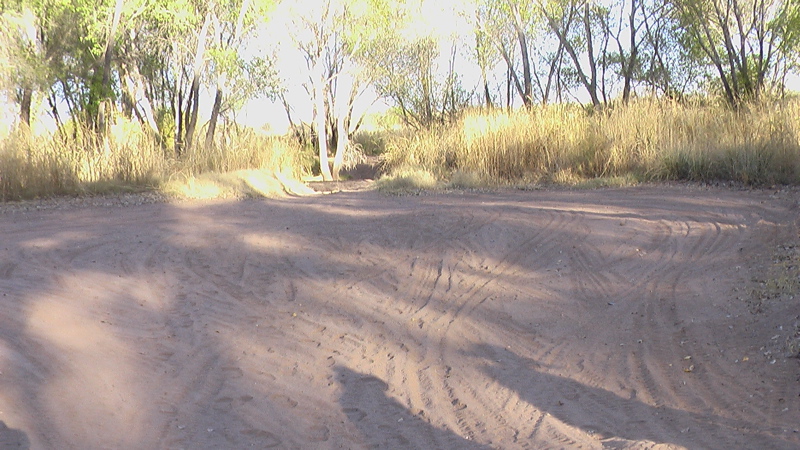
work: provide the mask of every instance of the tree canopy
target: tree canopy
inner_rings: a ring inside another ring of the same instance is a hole
[[[529,106],[535,103],[574,101],[598,106],[639,96],[680,97],[695,93],[718,95],[732,106],[766,95],[785,95],[788,77],[797,76],[800,51],[800,0],[618,0],[600,2],[596,0],[454,0],[444,4],[430,0],[392,2],[385,0],[282,2],[278,0],[4,0],[0,6],[0,88],[16,105],[19,123],[29,124],[36,113],[51,115],[55,122],[82,121],[101,133],[109,114],[122,114],[139,121],[178,156],[195,145],[213,146],[218,123],[234,124],[236,111],[252,99],[285,99],[280,67],[293,62],[281,60],[279,53],[254,44],[269,36],[281,37],[273,44],[298,53],[306,63],[300,68],[312,110],[297,112],[295,105],[286,105],[290,118],[300,130],[299,116],[311,130],[323,160],[330,149],[344,151],[361,121],[356,99],[371,96],[385,98],[405,124],[419,128],[445,123],[470,106]],[[334,174],[341,165],[340,154],[334,154]],[[196,138],[202,127],[206,139]]]

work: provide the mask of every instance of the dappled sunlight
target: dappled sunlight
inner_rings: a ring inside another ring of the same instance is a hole
[[[758,344],[775,333],[759,324],[761,337],[752,337],[757,325],[731,289],[750,279],[741,256],[783,229],[777,226],[789,215],[779,203],[763,206],[765,195],[716,192],[694,205],[675,194],[697,195],[680,189],[636,189],[637,195],[619,191],[563,191],[387,197],[371,192],[266,200],[184,202],[107,210],[31,212],[32,221],[9,224],[3,256],[18,262],[0,266],[0,278],[12,299],[0,314],[0,357],[5,363],[0,411],[27,398],[26,409],[4,420],[10,428],[22,430],[34,445],[54,435],[77,446],[226,447],[360,447],[379,446],[465,448],[532,446],[704,446],[742,442],[794,443],[772,398],[794,407],[781,378],[790,365],[756,364]],[[767,430],[742,432],[767,414],[778,424]],[[766,380],[752,398],[747,380]],[[93,436],[90,430],[102,427],[114,433]]]
[[[637,422],[636,417],[626,418],[630,413],[641,414],[640,419],[648,414],[663,415],[666,420],[683,420],[691,415],[683,411],[643,404],[629,397],[609,391],[600,386],[590,384],[561,375],[575,371],[567,367],[544,367],[535,360],[522,357],[509,347],[504,349],[483,343],[476,343],[472,350],[477,355],[491,354],[493,360],[478,358],[472,363],[478,372],[475,377],[487,376],[490,380],[483,395],[487,398],[496,398],[499,407],[507,413],[529,417],[534,430],[549,430],[547,434],[560,435],[588,447],[618,445],[654,448],[690,448],[692,440],[690,436],[682,436],[676,440],[663,440],[651,437],[654,433],[643,427],[634,432],[620,432],[621,417]],[[574,404],[580,405],[579,409],[568,407]],[[597,409],[604,409],[602,414],[597,413]],[[472,355],[468,351],[465,356]]]
[[[793,31],[800,13],[798,1],[717,0],[726,18],[686,1],[643,2],[295,0],[177,1],[0,1],[0,201],[0,244],[0,447],[77,449],[404,448],[799,448],[797,283],[786,269],[775,275],[764,268],[796,268],[800,158],[800,100],[788,90],[800,41]],[[707,39],[716,32],[729,38],[721,43]]]
[[[260,251],[274,251],[285,248],[290,244],[280,237],[275,237],[265,234],[248,233],[241,236],[242,241],[244,244]]]
[[[154,374],[142,374],[138,342],[116,325],[118,318],[118,296],[129,290],[131,286],[120,286],[112,277],[82,273],[79,280],[63,280],[62,288],[37,294],[37,299],[29,299],[28,322],[25,331],[31,339],[47,350],[45,359],[38,359],[35,364],[52,372],[44,375],[34,403],[41,408],[37,413],[50,417],[56,431],[88,446],[115,447],[134,446],[153,441],[152,424],[155,407],[142,393],[148,391],[158,381]],[[153,296],[148,296],[149,303],[142,301],[141,305],[153,306]]]
[[[76,232],[68,232],[64,233],[58,233],[54,236],[33,239],[19,243],[20,247],[26,248],[33,251],[43,251],[56,250],[70,241],[81,241],[85,240],[89,237],[86,233]]]
[[[197,200],[253,198],[264,197],[269,198],[290,195],[300,196],[317,195],[314,191],[296,180],[292,180],[290,175],[266,170],[254,170],[241,170],[224,173],[210,173],[197,176],[179,177],[171,181],[164,186],[163,191],[180,199]]]
[[[179,185],[170,189],[178,193],[182,197],[190,199],[213,199],[222,197],[223,187],[211,180],[203,180],[192,177]]]

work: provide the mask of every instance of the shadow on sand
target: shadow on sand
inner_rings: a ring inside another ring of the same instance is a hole
[[[363,437],[365,445],[370,448],[440,448],[481,449],[488,448],[457,435],[450,430],[438,428],[429,422],[423,411],[413,412],[387,395],[388,386],[384,381],[374,376],[360,373],[340,366],[335,368],[336,377],[343,388],[343,392],[339,400],[342,410],[349,420],[358,430]]]
[[[8,428],[4,421],[0,421],[0,449],[6,449],[10,450],[15,449],[30,449],[30,443],[27,434],[19,430]]]
[[[562,422],[581,429],[602,442],[604,446],[629,446],[630,442],[672,444],[687,448],[747,448],[747,442],[761,441],[761,448],[789,449],[796,448],[792,444],[777,437],[757,423],[733,419],[712,413],[702,414],[664,406],[653,406],[634,398],[625,398],[600,387],[590,386],[569,378],[548,373],[536,361],[522,357],[509,350],[491,345],[482,344],[475,346],[470,354],[479,357],[492,356],[493,361],[484,365],[483,370],[488,376],[517,393],[525,401]]]

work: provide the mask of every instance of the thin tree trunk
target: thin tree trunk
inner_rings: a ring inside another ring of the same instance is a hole
[[[114,40],[121,17],[124,0],[116,0],[115,7],[110,28],[107,38],[103,55],[102,74],[102,92],[99,93],[99,102],[97,114],[97,126],[99,130],[105,130],[107,123],[106,113],[108,108],[104,101],[109,98],[111,93],[110,78],[111,66]]]
[[[551,90],[553,85],[553,81],[560,73],[560,69],[561,61],[563,57],[563,46],[559,41],[559,46],[554,59],[550,67],[548,74],[547,81],[545,89],[543,93],[542,103],[545,104],[549,101],[550,95]],[[558,82],[557,85],[558,90]]]
[[[184,143],[187,150],[192,148],[194,139],[194,134],[196,129],[199,109],[199,80],[195,80],[191,85],[187,100],[187,106],[185,112],[186,116],[184,120],[185,124],[185,130]]]
[[[193,140],[198,118],[200,78],[205,56],[206,40],[211,17],[211,8],[209,8],[209,12],[207,12],[198,38],[193,69],[193,78],[188,98],[187,115],[187,121],[185,133],[185,142],[186,148],[191,148],[193,144]]]
[[[589,5],[589,1],[584,4],[584,23],[585,35],[587,47],[588,59],[590,70],[590,82],[587,87],[594,106],[598,106],[600,102],[597,92],[598,88],[597,77],[597,61],[594,53],[593,36],[591,28],[591,19]],[[576,69],[582,72],[579,64],[576,64]]]
[[[638,8],[637,5],[637,0],[631,0],[631,10],[629,18],[630,48],[630,52],[623,68],[624,82],[622,96],[623,104],[627,105],[630,99],[632,87],[632,78],[637,63],[638,53],[638,46],[636,40],[636,34],[637,28],[635,25],[635,15]]]
[[[343,168],[344,158],[346,152],[350,141],[350,126],[352,117],[353,105],[357,96],[357,84],[356,79],[353,73],[353,63],[345,56],[341,62],[336,85],[335,98],[331,99],[333,109],[337,115],[336,132],[336,151],[334,157],[332,176],[334,180],[340,180],[340,173]]]
[[[325,76],[323,63],[319,57],[314,65],[313,75],[314,79],[313,83],[314,103],[314,114],[317,131],[320,165],[320,170],[324,181],[331,181],[333,177],[330,169],[328,155],[327,128],[327,117],[325,105]]]
[[[181,157],[184,152],[185,144],[183,138],[185,131],[183,104],[184,96],[182,87],[178,87],[175,112],[176,132],[174,138],[174,145],[176,157]]]
[[[299,127],[294,121],[291,114],[291,107],[286,99],[284,93],[280,93],[280,98],[285,110],[290,129],[297,139],[301,146],[305,146],[307,142],[303,130],[303,126],[302,121]]]
[[[512,101],[511,102],[512,81],[512,77],[514,74],[513,70],[511,66],[509,66],[507,71],[506,84],[506,107],[508,111],[511,111],[511,107]]]
[[[523,100],[524,104],[525,93],[524,88],[516,72],[513,67],[514,65],[510,55],[505,46],[499,46],[499,48],[501,55],[505,61],[508,69],[507,74],[507,106],[510,106],[511,87],[512,81],[517,92]]]
[[[222,98],[223,94],[221,86],[218,86],[216,91],[214,103],[209,122],[205,142],[205,148],[208,149],[212,148],[216,128],[221,107],[222,103]]]
[[[485,51],[486,53],[484,37],[480,32],[476,32],[476,47],[475,45],[476,56],[481,72],[481,78],[483,86],[483,93],[485,106],[487,111],[492,110],[492,100],[487,77]],[[477,20],[480,20],[479,14]]]
[[[532,104],[532,82],[531,67],[526,36],[522,27],[521,21],[518,10],[515,5],[513,12],[514,18],[514,26],[521,53],[523,70],[523,90],[521,94],[524,106],[529,108]]]
[[[33,90],[29,87],[23,87],[22,90],[22,96],[20,104],[20,117],[21,123],[25,124],[28,127],[30,127],[31,110],[32,96]]]
[[[568,54],[572,61],[580,82],[585,87],[591,98],[593,105],[598,106],[600,101],[597,95],[596,84],[596,74],[590,83],[581,65],[580,59],[574,47],[566,35],[567,26],[562,29],[552,16],[546,14],[546,19],[551,30],[555,33],[564,49]],[[570,15],[568,23],[571,22],[575,10],[571,9],[569,13]],[[593,57],[590,49],[590,64]],[[586,38],[591,42],[591,34]]]
[[[57,128],[60,129],[62,125],[62,122],[59,115],[57,107],[57,102],[51,88],[51,91],[47,98],[51,111],[52,116],[55,121]]]
[[[710,58],[717,71],[725,93],[725,96],[730,106],[734,108],[738,106],[738,97],[736,91],[737,86],[730,83],[735,81],[735,72],[734,74],[734,80],[730,80],[723,66],[722,60],[714,45],[715,41],[708,23],[704,21],[701,23],[702,29],[707,40],[708,44],[703,41],[703,37],[699,35],[699,31],[695,33],[695,39],[699,44],[704,53]],[[697,14],[698,18],[703,15]]]
[[[345,114],[339,114],[337,122],[337,142],[336,151],[334,158],[332,176],[334,180],[340,180],[340,173],[343,167],[344,157],[347,147],[349,143],[349,139]]]
[[[121,75],[124,86],[131,101],[131,107],[133,112],[142,124],[146,124],[160,142],[160,131],[158,127],[150,100],[146,94],[141,75],[135,66],[128,67],[126,64]]]
[[[121,18],[122,8],[125,0],[116,0],[115,8],[111,26],[107,38],[104,51],[103,68],[103,76],[102,81],[103,87],[107,94],[110,90],[110,77],[112,56],[113,44],[118,26]]]
[[[227,90],[227,76],[224,72],[220,72],[217,81],[217,88],[213,107],[206,136],[205,145],[206,148],[211,148],[214,138],[215,132],[219,118],[223,97],[223,92]],[[250,6],[251,0],[244,0],[239,11],[233,37],[228,45],[237,46],[240,44],[241,38],[243,32],[244,20]],[[216,30],[219,40],[220,46],[222,43],[222,30]],[[219,24],[216,20],[214,24]]]

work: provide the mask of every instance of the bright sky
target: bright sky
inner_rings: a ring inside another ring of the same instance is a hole
[[[312,114],[312,105],[304,85],[309,80],[306,62],[301,53],[295,48],[286,30],[292,29],[292,22],[299,12],[307,19],[313,19],[308,16],[308,11],[318,11],[319,0],[300,0],[293,2],[283,2],[273,14],[273,25],[258,39],[265,48],[278,49],[279,72],[287,88],[286,97],[292,107],[292,118],[296,121],[301,120],[310,122]],[[464,18],[454,14],[455,4],[453,0],[427,0],[421,2],[421,6],[415,17],[407,28],[400,31],[411,37],[419,37],[423,35],[433,35],[439,39],[443,48],[440,66],[446,68],[449,49],[449,42],[460,37],[469,26]],[[266,123],[270,131],[282,132],[288,129],[289,124],[284,106],[280,102],[274,103],[266,99],[257,99],[248,103],[237,117],[241,122],[250,126],[259,127]],[[371,113],[386,111],[390,106],[378,97],[374,90],[368,89],[356,102],[354,116],[367,111]],[[477,82],[480,74],[476,71],[467,71],[463,75],[468,84]],[[309,38],[299,33],[298,39]]]

